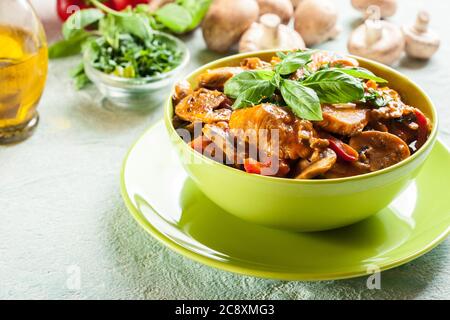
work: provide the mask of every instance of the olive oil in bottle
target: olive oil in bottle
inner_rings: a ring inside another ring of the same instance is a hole
[[[44,87],[46,79],[48,60],[46,43],[39,40],[37,35],[32,34],[23,29],[6,25],[0,25],[0,142],[10,142],[7,140],[14,140],[14,135],[20,135],[20,131],[30,126],[31,122],[37,123],[37,114],[36,109]]]

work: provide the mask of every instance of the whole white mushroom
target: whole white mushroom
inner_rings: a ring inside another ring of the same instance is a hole
[[[405,41],[401,29],[394,24],[389,22],[380,20],[380,9],[376,6],[372,6],[368,8],[370,13],[369,16],[362,25],[356,28],[352,33],[347,44],[348,50],[351,54],[357,55],[378,61],[385,64],[390,65],[397,61],[403,53],[405,45]]]
[[[340,29],[337,25],[338,14],[337,9],[333,2],[329,0],[302,0],[299,4],[294,14],[295,20],[294,26],[296,31],[300,33],[307,46],[312,46],[334,38],[340,33]]]
[[[243,34],[239,44],[239,52],[246,52],[270,49],[290,50],[293,49],[305,49],[305,44],[301,36],[293,29],[285,25],[281,24],[281,20],[280,17],[274,14],[265,14],[260,17],[259,23],[253,23],[251,27]]]
[[[403,30],[405,37],[405,41],[406,45],[405,49],[406,53],[409,57],[420,59],[429,59],[438,49],[440,45],[440,40],[437,34],[428,28],[430,17],[429,13],[425,11],[420,11],[417,16],[415,25],[412,26],[404,27]]]
[[[228,51],[233,45],[237,43],[242,35],[259,17],[259,8],[258,3],[254,0],[215,0],[212,4],[202,23],[201,27],[204,39],[209,49],[214,51],[223,53]]]

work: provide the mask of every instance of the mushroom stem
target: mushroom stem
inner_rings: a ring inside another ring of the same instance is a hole
[[[265,31],[265,33],[271,40],[272,41],[278,37],[278,28],[281,23],[281,19],[277,15],[271,14],[266,14],[260,17],[260,22],[263,27]]]
[[[370,46],[379,41],[382,37],[382,26],[380,22],[381,14],[380,7],[373,5],[368,7],[366,12],[367,18],[364,23],[366,31],[366,45]]]
[[[377,42],[381,39],[382,35],[382,28],[379,22],[379,21],[370,20],[366,20],[365,24],[366,30],[366,42],[368,46],[370,46]]]
[[[416,20],[416,22],[414,26],[415,31],[419,33],[424,33],[428,31],[428,26],[430,21],[430,17],[429,13],[423,10],[421,10],[418,14]]]

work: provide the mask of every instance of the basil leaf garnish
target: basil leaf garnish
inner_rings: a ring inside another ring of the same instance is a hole
[[[282,61],[276,65],[276,72],[281,75],[286,75],[291,74],[307,64],[307,63],[311,61],[311,56],[313,51],[296,51],[285,55]],[[283,57],[283,55],[280,56]]]
[[[273,79],[275,72],[268,70],[255,70],[253,71],[245,71],[238,74],[233,77],[225,83],[224,92],[226,95],[232,98],[238,98],[239,95],[248,89],[252,87],[257,87],[261,81],[269,81],[269,82]]]
[[[245,90],[238,96],[233,105],[233,109],[237,109],[258,104],[264,99],[269,98],[273,95],[276,88],[269,80],[261,80],[256,82]]]
[[[368,80],[372,80],[378,83],[387,83],[388,81],[382,78],[375,75],[370,71],[364,68],[358,67],[353,67],[349,68],[334,68],[330,70],[335,70],[340,71],[357,78]]]
[[[303,119],[317,121],[323,120],[319,98],[313,89],[307,87],[296,81],[290,80],[283,80],[281,86],[280,90],[283,98],[288,106],[293,112],[297,116]]]
[[[312,74],[312,75],[302,81],[302,84],[314,90],[322,103],[347,103],[361,100],[364,96],[364,87],[361,81],[356,78],[338,70],[329,69],[325,69]]]

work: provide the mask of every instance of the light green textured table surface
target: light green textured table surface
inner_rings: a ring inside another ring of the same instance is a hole
[[[184,258],[168,250],[144,232],[127,212],[119,193],[119,172],[123,157],[130,146],[147,127],[162,117],[161,109],[144,112],[130,112],[102,106],[100,95],[94,89],[78,92],[73,90],[67,70],[76,64],[77,57],[51,62],[46,90],[39,107],[41,120],[38,130],[32,138],[18,145],[0,148],[0,298],[101,299],[175,299],[179,298],[232,299],[262,299],[266,298],[301,299],[332,299],[375,298],[394,299],[417,298],[450,298],[450,240],[446,241],[431,252],[408,264],[381,274],[381,290],[367,290],[365,278],[340,281],[312,282],[285,282],[259,279],[232,274],[207,267]],[[440,138],[450,146],[450,37],[449,22],[450,2],[443,0],[424,1],[432,14],[432,25],[442,36],[442,48],[429,64],[403,60],[397,68],[408,75],[428,92],[438,107],[441,121]],[[349,0],[338,1],[341,15],[340,23],[345,30],[337,40],[324,44],[322,48],[345,51],[348,32],[357,21],[359,14],[350,8]],[[192,59],[189,70],[218,57],[205,49],[201,34],[197,31],[185,39],[192,52]],[[54,15],[53,0],[33,0],[44,20],[50,40],[58,36],[59,25]],[[420,1],[400,0],[399,12],[393,20],[400,22],[412,22]],[[80,270],[79,290],[73,277]],[[166,98],[167,92],[161,92],[161,99]]]

